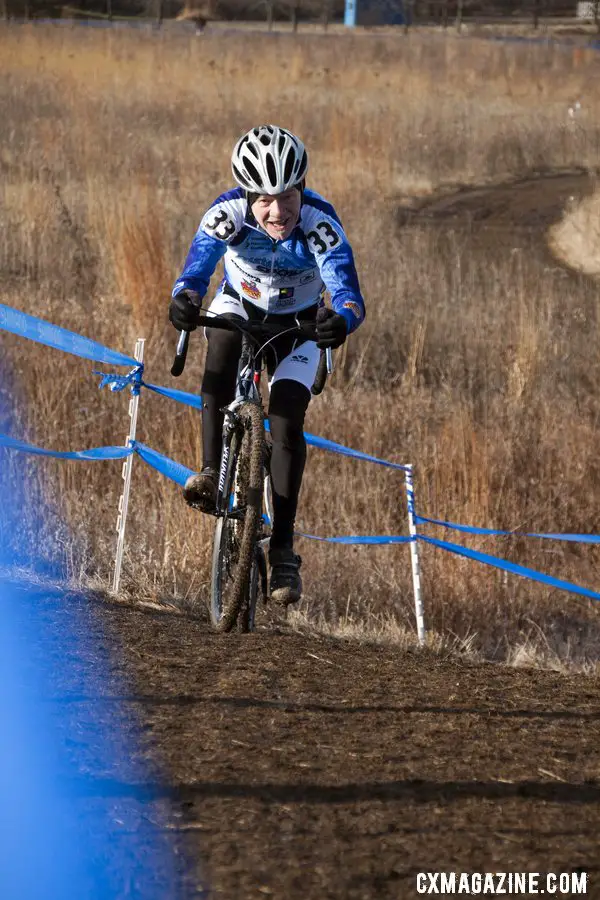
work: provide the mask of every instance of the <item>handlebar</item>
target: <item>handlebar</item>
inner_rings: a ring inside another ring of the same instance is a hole
[[[284,333],[291,335],[296,334],[301,335],[308,340],[316,340],[316,327],[314,322],[309,321],[283,326],[274,322],[270,323],[246,320],[238,320],[234,321],[215,315],[210,316],[198,315],[198,324],[201,326],[219,328],[232,331],[241,331],[259,340],[263,338],[272,338]]]
[[[297,334],[303,336],[307,340],[316,340],[316,327],[314,322],[298,322],[293,326],[283,327],[279,324],[247,321],[232,321],[223,317],[199,315],[197,325],[233,331],[241,331],[256,339],[272,338],[284,333],[290,335]],[[185,365],[189,343],[190,331],[180,331],[176,353],[171,369],[171,374],[176,377],[182,374]],[[319,389],[312,392],[321,393],[325,380],[323,361],[325,359],[326,372],[330,375],[333,371],[332,352],[330,347],[321,356],[321,360],[314,387]]]
[[[184,370],[189,343],[190,331],[180,331],[175,357],[171,369],[171,374],[176,377],[180,376]]]

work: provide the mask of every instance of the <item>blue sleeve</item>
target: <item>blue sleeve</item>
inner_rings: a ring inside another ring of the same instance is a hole
[[[307,191],[302,214],[302,225],[309,248],[314,257],[326,288],[330,294],[333,309],[346,319],[348,333],[354,332],[364,320],[366,313],[352,250],[344,232],[342,225],[333,207],[315,192]]]
[[[364,320],[366,313],[364,301],[361,292],[351,247],[345,240],[335,248],[322,256],[318,262],[322,279],[331,296],[333,310],[346,318],[348,333],[354,332]]]
[[[172,293],[173,297],[187,289],[195,291],[202,297],[206,294],[210,280],[220,259],[224,256],[230,243],[235,239],[244,224],[247,206],[244,190],[235,189],[222,194],[216,199],[203,216],[187,256],[182,273],[175,283]]]
[[[215,237],[210,236],[200,228],[197,232],[193,240],[184,265],[183,271],[175,283],[172,293],[173,297],[185,290],[193,290],[203,297],[207,292],[210,280],[220,259],[224,256],[227,249],[227,243]]]

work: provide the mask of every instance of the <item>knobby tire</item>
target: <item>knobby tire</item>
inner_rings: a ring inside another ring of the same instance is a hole
[[[231,467],[225,493],[228,498],[233,487],[232,480],[237,477],[237,506],[246,507],[238,536],[234,575],[220,599],[222,606],[219,621],[214,620],[214,597],[211,612],[214,627],[220,632],[230,632],[235,625],[245,600],[247,604],[256,542],[261,519],[262,505],[261,500],[264,457],[265,452],[263,414],[262,408],[254,402],[244,402],[237,408],[236,413],[239,419],[242,436],[237,458]],[[220,540],[215,543],[213,562],[213,589],[214,593],[215,566],[220,564],[223,548],[218,545],[227,540],[226,525],[222,522],[217,527]],[[247,503],[250,492],[251,502]]]

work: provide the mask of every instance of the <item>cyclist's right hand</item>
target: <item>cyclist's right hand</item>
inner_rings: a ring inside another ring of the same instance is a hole
[[[198,293],[191,291],[184,291],[179,293],[171,299],[169,310],[169,319],[176,329],[183,331],[192,331],[196,329],[198,325],[198,318],[200,314],[201,299]]]

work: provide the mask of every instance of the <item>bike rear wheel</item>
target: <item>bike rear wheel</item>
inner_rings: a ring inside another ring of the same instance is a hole
[[[252,576],[257,567],[257,542],[262,510],[262,486],[264,455],[264,429],[262,408],[256,403],[244,402],[235,410],[239,423],[231,438],[228,466],[223,493],[226,508],[217,520],[214,538],[212,569],[210,614],[213,627],[220,632],[229,632],[234,626],[243,607],[246,611],[240,623],[243,631],[253,627],[258,579]]]

